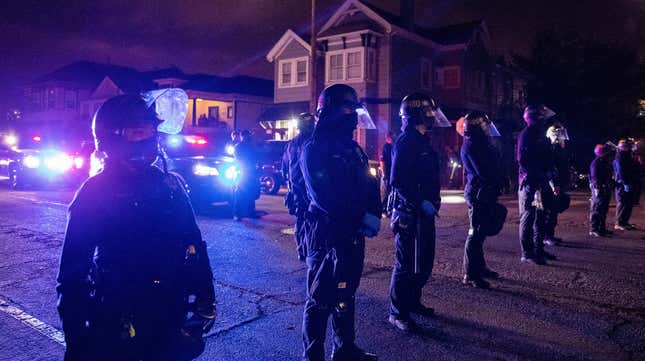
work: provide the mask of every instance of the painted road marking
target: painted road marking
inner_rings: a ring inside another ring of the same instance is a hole
[[[52,326],[42,321],[13,305],[7,300],[3,298],[0,298],[0,311],[4,312],[13,318],[28,326],[57,343],[63,346],[66,346],[63,332]]]

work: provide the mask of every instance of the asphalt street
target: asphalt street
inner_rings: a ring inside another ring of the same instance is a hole
[[[564,245],[548,249],[559,257],[547,266],[521,264],[518,238],[517,199],[511,196],[504,197],[503,201],[510,211],[503,233],[486,241],[485,249],[489,267],[501,273],[502,279],[492,282],[492,290],[481,290],[461,285],[463,245],[467,230],[466,207],[458,191],[443,194],[444,203],[438,221],[437,255],[432,279],[424,290],[423,302],[437,310],[437,318],[417,319],[424,329],[418,334],[405,334],[391,327],[387,321],[389,300],[388,291],[393,261],[393,238],[388,219],[383,219],[381,235],[367,242],[366,265],[357,298],[357,343],[383,360],[645,360],[645,231],[618,232],[613,238],[593,239],[588,236],[588,194],[574,194],[571,208],[562,215],[557,234],[566,240]],[[301,326],[306,268],[296,258],[291,229],[294,220],[284,210],[282,196],[262,196],[257,206],[264,214],[263,218],[233,222],[223,205],[197,217],[198,222],[207,243],[215,278],[218,314],[216,326],[207,337],[206,351],[198,360],[298,360],[301,353]],[[0,190],[0,354],[0,360],[61,360],[65,348],[60,342],[60,323],[55,307],[55,280],[65,227],[66,207],[73,194],[72,190],[59,191],[51,190],[9,191],[3,183]],[[632,221],[645,230],[645,205],[635,209]],[[608,221],[613,224],[613,203]]]

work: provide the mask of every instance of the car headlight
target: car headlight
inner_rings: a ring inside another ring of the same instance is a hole
[[[27,168],[38,168],[40,165],[40,160],[39,158],[35,156],[29,155],[24,158],[23,163]]]
[[[239,173],[239,171],[235,165],[232,165],[227,168],[224,174],[225,178],[229,180],[235,180],[237,177]]]
[[[235,147],[232,145],[227,145],[225,150],[227,154],[232,156],[233,155],[235,154]]]
[[[52,171],[59,172],[64,172],[72,168],[74,163],[72,158],[66,154],[59,153],[61,154],[56,154],[45,157],[44,162],[46,168]]]
[[[193,173],[198,176],[217,176],[220,174],[217,168],[208,166],[201,164],[196,164],[193,169]]]

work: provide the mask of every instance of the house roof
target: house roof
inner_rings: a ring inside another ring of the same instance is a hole
[[[65,66],[35,80],[34,83],[50,81],[57,81],[72,82],[83,88],[95,90],[106,77],[113,81],[124,93],[136,93],[146,90],[158,88],[153,79],[174,78],[187,80],[181,85],[182,89],[222,93],[233,93],[267,97],[273,97],[273,81],[265,79],[246,76],[224,77],[205,74],[187,74],[177,67],[172,67],[148,71],[139,71],[133,68],[84,61],[80,61]]]
[[[271,106],[264,110],[261,114],[258,119],[264,122],[268,121],[283,120],[290,119],[296,117],[298,114],[309,111],[309,102],[292,102],[288,103],[278,103]]]
[[[269,62],[273,62],[274,59],[282,53],[282,52],[291,41],[295,40],[309,52],[311,51],[311,47],[309,43],[310,35],[301,36],[289,28],[281,37],[278,41],[272,48],[269,52],[266,57]]]
[[[35,80],[34,83],[53,81],[72,82],[83,88],[92,89],[96,88],[103,80],[107,75],[123,92],[134,92],[153,87],[151,80],[135,69],[127,67],[83,61],[79,61],[62,67]]]
[[[274,88],[273,81],[264,79],[246,76],[225,77],[203,74],[196,74],[188,77],[188,81],[180,86],[184,89],[218,93],[232,93],[243,94],[266,97],[273,97],[273,92]]]

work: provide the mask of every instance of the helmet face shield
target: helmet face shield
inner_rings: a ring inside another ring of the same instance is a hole
[[[492,137],[497,137],[501,136],[501,135],[492,121],[489,123],[488,124],[488,135]]]
[[[431,110],[432,112],[432,116],[434,119],[433,127],[451,127],[452,125],[445,115],[438,106],[437,108]]]
[[[177,134],[182,130],[187,113],[188,107],[188,95],[181,89],[175,88],[153,90],[142,94],[148,108],[154,104],[157,116],[161,122],[157,128],[158,131],[168,134]]]
[[[376,129],[375,123],[373,121],[368,111],[364,105],[360,104],[355,110],[356,114],[357,114],[358,118],[357,128],[362,129]]]

